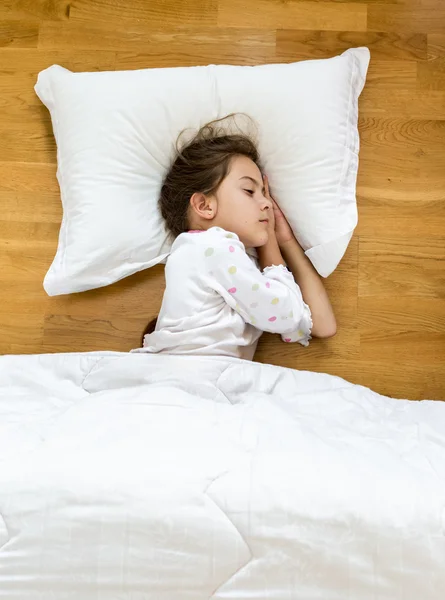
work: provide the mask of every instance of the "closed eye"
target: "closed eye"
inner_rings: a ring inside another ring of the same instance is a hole
[[[244,191],[248,193],[253,195],[254,194],[254,190],[245,189]]]

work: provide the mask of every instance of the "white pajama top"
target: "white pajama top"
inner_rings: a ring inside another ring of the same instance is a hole
[[[166,288],[154,333],[145,335],[143,348],[132,350],[136,352],[228,356],[252,360],[258,340],[263,331],[280,334],[284,342],[298,342],[306,347],[311,337],[312,322],[310,308],[305,302],[291,272],[283,265],[267,267],[261,272],[248,254],[238,236],[219,227],[213,227],[206,231],[192,231],[179,235],[174,242],[165,268]]]

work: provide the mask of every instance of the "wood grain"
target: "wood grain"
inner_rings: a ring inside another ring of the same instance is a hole
[[[219,0],[218,7],[218,25],[224,27],[251,27],[269,29],[327,30],[336,31],[366,31],[367,7],[364,3],[308,2],[277,2],[273,0],[245,0],[241,3],[237,0]]]
[[[306,31],[286,29],[278,29],[276,41],[278,59],[283,62],[292,62],[298,60],[325,58],[336,55],[352,47],[367,46],[372,56],[371,66],[374,60],[427,60],[427,34],[406,33],[355,31]]]
[[[398,6],[381,3],[373,5],[369,5],[368,10],[367,28],[371,31],[389,32],[398,32],[402,31],[406,32],[427,33],[445,33],[445,9],[439,0],[430,7],[426,7],[412,3],[405,5]]]
[[[8,0],[0,2],[0,287],[0,353],[29,353],[104,350],[127,351],[139,345],[142,329],[159,311],[165,284],[162,265],[136,274],[103,289],[49,298],[41,284],[56,251],[62,210],[56,174],[56,148],[49,114],[33,91],[38,72],[56,63],[74,71],[84,71],[221,64],[250,65],[332,57],[351,47],[368,46],[372,55],[366,86],[359,102],[361,147],[357,191],[359,222],[345,255],[335,273],[324,281],[338,320],[338,333],[333,339],[313,339],[309,348],[281,343],[278,336],[264,335],[259,344],[257,361],[336,375],[391,397],[414,399],[445,399],[445,6],[441,0],[242,0]]]
[[[133,0],[129,2],[125,0],[76,0],[70,7],[69,17],[71,21],[90,22],[96,23],[101,21],[120,25],[122,23],[138,23],[145,22],[151,27],[165,27],[169,28],[182,24],[203,26],[208,25],[216,25],[217,0],[159,0],[155,1],[139,0]]]
[[[0,48],[16,48],[23,47],[21,48],[37,47],[39,28],[39,23],[35,21],[24,21],[2,20],[0,15]]]
[[[35,215],[47,201],[46,196],[46,192],[54,192],[57,196],[57,200],[52,201],[58,205],[61,213],[59,189],[56,177],[56,169],[55,165],[44,163],[25,163],[6,161],[8,162],[0,162],[0,192],[31,192],[30,201],[34,204],[39,203],[38,210],[33,214]],[[13,201],[14,194],[2,194],[2,213],[8,209],[8,205]],[[19,210],[13,214],[20,219]]]
[[[0,18],[27,19],[33,18],[40,20],[46,19],[51,20],[60,20],[67,19],[69,15],[70,0],[2,0],[0,7]]]
[[[210,63],[217,64],[252,65],[276,62],[276,37],[274,31],[263,30],[207,27],[193,28],[188,27],[172,31],[160,31],[147,33],[143,51],[137,49],[131,52],[118,51],[116,59],[116,69],[133,69],[146,68],[148,64],[153,67],[167,67],[205,65]]]
[[[426,298],[445,298],[445,236],[432,239],[426,238],[400,238],[389,240],[383,246],[378,238],[368,238],[360,235],[359,252],[359,297],[368,296],[378,296],[389,297],[402,295]]]
[[[428,34],[427,37],[428,59],[432,60],[436,58],[441,58],[445,57],[445,34]]]
[[[55,64],[59,64],[72,71],[85,71],[114,70],[116,57],[116,52],[97,49],[93,53],[88,50],[74,50],[71,48],[64,50],[58,48],[54,50],[18,48],[10,48],[4,49],[0,48],[0,73],[3,75],[14,75],[19,74],[23,76],[30,73],[33,77],[33,86],[39,72]]]
[[[441,57],[425,63],[418,66],[418,84],[422,89],[433,90],[440,90],[445,91],[445,57]]]

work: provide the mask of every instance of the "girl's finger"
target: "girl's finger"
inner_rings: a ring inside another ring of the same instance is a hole
[[[273,205],[273,209],[278,213],[276,214],[282,215],[284,216],[279,206],[275,200],[273,199],[272,198]]]
[[[269,187],[267,175],[264,174],[263,177],[264,181],[265,193],[266,197],[269,197],[270,195],[269,191]]]

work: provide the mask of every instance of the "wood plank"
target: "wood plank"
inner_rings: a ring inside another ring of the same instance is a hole
[[[432,90],[445,90],[445,57],[437,58],[432,61],[425,62],[418,65],[418,83],[421,89]]]
[[[375,173],[373,173],[364,167],[359,169],[358,178],[358,188],[371,187],[375,189],[381,190],[389,194],[403,194],[410,195],[415,194],[418,189],[422,191],[425,199],[437,197],[437,192],[441,193],[444,187],[442,178],[434,178],[434,180],[424,176],[422,172],[415,174],[405,172],[402,176],[398,174],[394,175],[389,168]]]
[[[94,319],[99,315],[103,315],[112,320],[128,314],[137,321],[137,335],[134,343],[138,346],[142,332],[149,321],[159,313],[165,284],[163,265],[158,265],[148,270],[142,271],[104,288],[66,295],[49,297],[43,289],[43,279],[54,257],[56,244],[43,246],[35,244],[27,248],[15,243],[14,248],[8,247],[7,252],[18,263],[27,260],[27,256],[32,256],[36,264],[36,277],[31,279],[22,276],[18,282],[12,277],[3,280],[0,274],[0,283],[2,290],[6,290],[5,298],[14,298],[13,304],[7,300],[0,303],[0,312],[14,312],[26,314],[47,314],[80,318],[82,324],[85,320]]]
[[[385,296],[389,298],[402,295],[407,297],[416,296],[427,298],[443,298],[445,294],[445,282],[443,275],[445,268],[445,237],[439,238],[409,238],[383,239],[360,236],[359,253],[359,297],[372,296]]]
[[[135,0],[130,1],[124,0],[76,0],[71,6],[69,15],[70,21],[113,24],[130,23],[144,23],[153,28],[158,27],[172,27],[185,24],[201,26],[216,25],[216,13],[217,0],[165,0],[159,1]]]
[[[56,161],[56,146],[49,113],[34,91],[34,86],[36,82],[36,75],[27,73],[15,73],[0,74],[0,107],[4,117],[0,123],[0,134],[2,142],[0,146],[0,161],[11,162],[34,162],[50,163]]]
[[[46,310],[48,314],[65,315],[94,318],[106,309],[106,315],[112,318],[120,317],[124,314],[131,315],[138,323],[138,336],[142,332],[149,321],[158,315],[160,308],[165,287],[164,265],[156,265],[150,269],[142,271],[106,287],[75,294],[53,297],[48,299]]]
[[[111,319],[105,315],[101,316],[97,315],[95,319],[76,317],[72,317],[68,315],[54,315],[50,314],[45,317],[43,339],[45,347],[50,352],[77,352],[103,350],[128,351],[135,347],[139,347],[140,327],[138,319],[127,317]]]
[[[62,215],[62,206],[59,192],[46,193],[40,190],[32,191],[27,191],[18,192],[4,191],[0,191],[0,205],[2,208],[1,217],[3,221],[26,222],[52,223],[56,223],[60,224]],[[1,164],[5,164],[0,162],[0,173],[1,171]]]
[[[40,192],[41,194],[52,193],[52,196],[59,193],[59,189],[56,177],[56,168],[54,164],[13,162],[0,162],[0,192]],[[7,210],[9,200],[12,195],[3,193],[0,197],[0,205]],[[33,198],[40,198],[40,194],[32,195]],[[23,195],[24,199],[27,196]]]
[[[365,361],[379,355],[379,359],[393,365],[397,362],[403,364],[405,368],[417,364],[420,356],[425,363],[429,365],[438,367],[443,366],[445,354],[444,350],[445,344],[445,332],[434,333],[430,331],[427,336],[420,337],[418,332],[405,331],[405,330],[397,332],[384,330],[377,330],[373,328],[368,331],[361,331],[360,359]]]
[[[303,370],[309,370],[313,372],[327,373],[340,377],[347,377],[350,381],[351,364],[359,360],[360,347],[360,332],[356,329],[343,327],[333,338],[325,339],[312,339],[308,347],[304,347],[299,344],[286,344],[282,342],[279,336],[266,333],[261,337],[255,357],[256,362],[270,364]]]
[[[445,191],[440,178],[437,189],[427,191],[423,190],[418,178],[410,191],[405,186],[399,191],[396,186],[386,188],[358,186],[357,194],[359,211],[359,221],[356,231],[357,235],[387,239],[410,236],[417,237],[443,238],[445,230]]]
[[[445,58],[445,34],[427,34],[427,43],[428,59],[433,60],[436,58]]]
[[[368,11],[367,29],[370,31],[389,32],[439,33],[445,33],[445,9],[438,5],[433,9],[426,7],[388,5],[384,3],[378,4],[369,4]]]
[[[360,162],[362,170],[375,173],[386,172],[388,177],[401,176],[405,174],[407,170],[413,175],[437,179],[442,183],[445,166],[445,154],[441,151],[445,143],[445,121],[425,121],[394,119],[367,119],[361,116],[360,121],[361,149],[360,154]]]
[[[42,353],[43,343],[43,315],[39,314],[31,314],[25,315],[15,312],[0,313],[0,354],[19,353]]]
[[[400,361],[389,361],[385,359],[378,360],[379,347],[375,346],[373,358],[363,359],[351,362],[349,366],[347,380],[368,387],[380,394],[393,398],[409,400],[421,400],[425,399],[436,400],[445,400],[445,391],[443,381],[443,366],[430,365],[426,362],[420,361],[416,364],[406,366]]]
[[[304,1],[298,2],[277,2],[273,0],[245,0],[241,3],[237,0],[220,0],[218,6],[218,25],[222,27],[239,27],[273,29],[323,30],[338,31],[366,31],[367,7],[364,3],[347,3],[313,2]]]
[[[134,275],[107,287],[76,294],[48,299],[44,329],[45,347],[52,351],[60,351],[60,347],[68,351],[87,351],[92,349],[101,350],[106,349],[126,351],[140,346],[141,335],[148,322],[159,313],[165,282],[163,274],[165,266],[157,265],[151,269]]]
[[[75,22],[71,21],[63,24],[52,22],[43,22],[40,27],[39,48],[44,49],[72,49],[73,47],[89,51],[93,50],[150,53],[157,53],[156,47],[151,48],[150,45],[162,44],[167,50],[169,42],[184,50],[184,44],[188,42],[187,53],[195,51],[190,46],[195,43],[212,47],[212,52],[215,53],[214,45],[218,43],[218,36],[221,36],[221,43],[232,43],[235,38],[238,44],[242,45],[242,33],[232,33],[207,26],[179,26],[168,29],[155,29],[152,24],[139,24],[124,25],[120,28],[109,23],[104,24]],[[249,36],[245,43],[253,52],[253,47],[260,39],[259,31],[247,32],[247,36],[253,35],[249,42]],[[262,44],[264,39],[269,46],[271,42],[271,35],[266,32],[261,39]]]
[[[33,247],[34,243],[53,247],[58,238],[59,228],[60,223],[42,222],[32,222],[14,221],[10,220],[6,221],[0,219],[0,248],[11,247],[22,244],[23,248],[28,247]]]
[[[391,333],[405,331],[414,332],[421,334],[425,332],[440,333],[445,333],[445,298],[425,298],[401,296],[394,296],[390,301],[384,297],[369,296],[358,298],[358,315],[360,330],[368,334],[374,330],[385,331]],[[441,352],[445,355],[445,344]]]
[[[35,84],[39,72],[55,64],[58,64],[74,72],[91,71],[114,70],[115,66],[116,53],[113,51],[105,51],[97,50],[93,52],[69,49],[65,50],[24,49],[14,48],[4,48],[0,50],[0,71],[2,75],[9,74],[22,76],[26,74],[32,74],[35,78]]]
[[[0,100],[0,109],[12,105],[17,108],[23,106],[39,106],[41,102],[34,90],[36,79],[35,75],[26,73],[16,73],[12,74],[6,74],[0,73],[0,87],[1,91]]]
[[[401,118],[410,118],[418,120],[445,120],[445,91],[413,89],[398,89],[396,94],[393,90],[388,90],[386,94],[378,86],[366,86],[366,84],[359,101],[359,108],[361,116],[388,118],[388,117]]]
[[[21,47],[24,48],[37,47],[39,31],[39,23],[36,21],[26,21],[4,20],[3,21],[0,16],[0,48],[12,47],[17,48]]]
[[[379,151],[389,146],[392,150],[405,147],[409,150],[415,151],[419,149],[419,146],[426,146],[437,152],[442,147],[445,142],[445,123],[439,120],[391,118],[387,118],[369,117],[364,115],[359,115],[359,129],[362,149],[366,146],[370,145],[378,147]]]
[[[9,107],[4,110],[4,120],[0,124],[0,135],[1,139],[0,150],[0,162],[29,162],[56,163],[56,143],[53,134],[49,115],[39,120],[32,118],[32,113],[26,110],[10,110]],[[45,107],[36,107],[40,110],[47,112]]]
[[[145,32],[143,50],[117,52],[116,63],[116,69],[136,69],[152,67],[168,67],[219,64],[251,65],[276,62],[275,45],[275,35],[274,31],[227,28],[192,28],[188,27],[178,30]],[[122,41],[122,45],[127,45],[126,41]],[[142,47],[138,42],[138,48]]]
[[[42,286],[44,277],[54,257],[52,250],[50,246],[36,246],[26,249],[17,247],[17,245],[12,247],[3,246],[2,251],[2,256],[0,261],[1,269],[1,284],[4,285],[9,282],[30,284],[32,283],[39,287]],[[17,307],[10,307],[17,312]]]
[[[350,242],[346,251],[338,267],[329,278],[323,279],[323,283],[327,291],[336,316],[338,328],[355,328],[357,325],[357,308],[358,286],[358,257],[359,239],[357,235],[354,235]]]
[[[366,46],[371,50],[371,66],[374,60],[425,60],[427,56],[427,35],[414,33],[372,32],[365,31],[357,32],[345,31],[307,31],[278,29],[277,34],[277,40],[276,44],[277,60],[281,62],[291,62],[299,60],[325,58],[334,56],[352,47]]]
[[[417,77],[418,63],[414,61],[391,60],[371,60],[369,66],[367,76],[367,85],[374,88],[395,89],[403,88],[404,90],[417,88]]]
[[[61,20],[68,19],[71,0],[3,0],[0,4],[0,19],[6,18],[17,19],[36,19]]]

